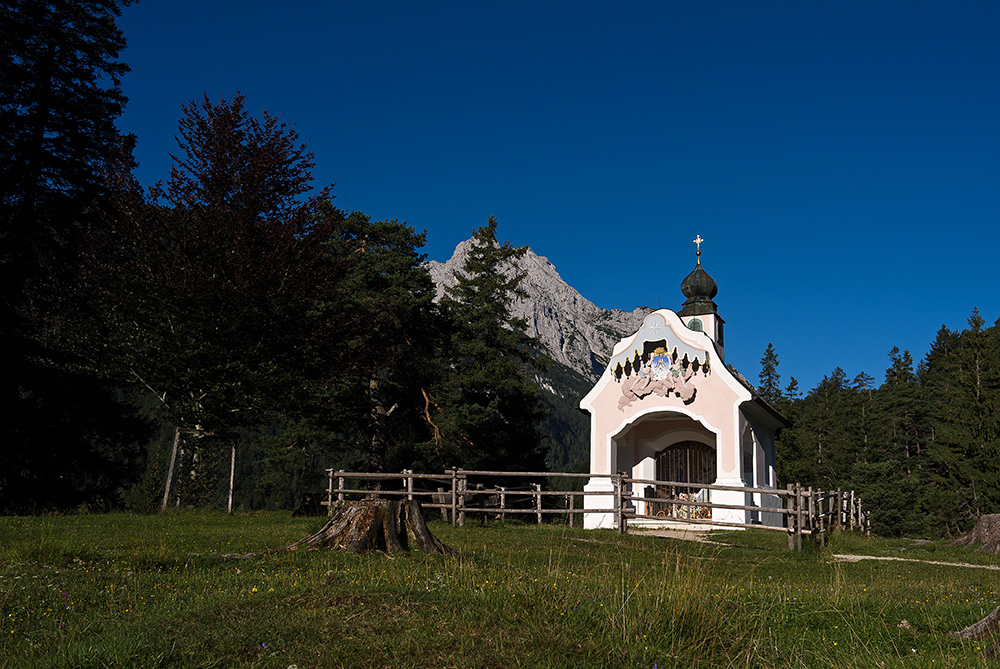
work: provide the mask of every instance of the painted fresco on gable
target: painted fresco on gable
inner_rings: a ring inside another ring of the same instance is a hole
[[[618,403],[620,411],[635,402],[654,395],[661,397],[676,396],[686,404],[693,402],[698,391],[693,382],[697,376],[706,376],[711,372],[708,352],[689,346],[676,338],[662,315],[654,313],[647,318],[633,340],[632,346],[613,357],[609,364],[609,369],[615,380],[621,384],[622,395]]]
[[[686,357],[682,359],[672,356],[664,347],[657,347],[645,362],[640,362],[631,374],[624,374],[621,380],[622,395],[618,403],[618,408],[622,410],[634,402],[652,395],[663,397],[674,395],[678,397],[686,404],[693,402],[698,390],[691,382],[696,372],[696,362],[689,362]],[[702,370],[707,371],[702,365]]]

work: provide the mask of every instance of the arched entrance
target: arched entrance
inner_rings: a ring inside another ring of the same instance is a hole
[[[716,451],[712,446],[696,441],[688,440],[673,444],[658,452],[655,457],[655,478],[659,481],[668,481],[682,483],[689,483],[712,484],[716,479]],[[697,493],[700,488],[692,487],[689,491]]]
[[[714,483],[716,479],[716,449],[702,442],[691,440],[685,440],[673,444],[657,452],[655,456],[656,480],[668,482],[647,488],[647,495],[651,494],[659,499],[669,500],[710,502],[710,491],[700,486]],[[689,518],[711,518],[710,508],[684,504],[669,504],[661,502],[652,502],[648,504],[650,515]]]

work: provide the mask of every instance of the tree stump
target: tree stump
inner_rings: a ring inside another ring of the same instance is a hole
[[[974,528],[955,541],[950,544],[967,547],[981,544],[975,551],[980,553],[995,554],[1000,553],[1000,514],[980,515]]]
[[[316,533],[282,548],[248,554],[225,554],[218,556],[226,560],[243,559],[282,551],[330,549],[347,549],[357,554],[373,551],[396,552],[406,552],[412,544],[423,552],[455,556],[457,552],[432,535],[424,520],[418,503],[412,500],[397,501],[374,499],[335,502],[332,518]]]
[[[328,548],[333,549],[346,548],[358,554],[370,551],[406,552],[412,544],[425,553],[457,555],[457,552],[432,535],[425,522],[418,503],[412,500],[397,501],[374,499],[335,502],[333,515],[326,525],[314,534],[288,546],[287,550]]]
[[[962,639],[979,639],[990,638],[991,640],[996,638],[997,629],[1000,624],[1000,607],[997,607],[993,612],[978,622],[958,631],[952,632],[952,636]],[[996,657],[1000,651],[1000,641],[983,651],[983,657],[988,658]]]

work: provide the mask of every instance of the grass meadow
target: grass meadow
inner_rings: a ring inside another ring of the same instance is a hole
[[[287,512],[235,514],[183,511],[159,515],[88,515],[0,518],[0,667],[451,667],[461,668],[518,667],[961,667],[1000,666],[1000,662],[984,660],[980,643],[954,640],[948,633],[978,620],[1000,604],[1000,571],[908,561],[835,562],[834,553],[901,557],[909,560],[990,564],[995,558],[939,544],[879,540],[839,534],[824,549],[810,545],[802,554],[788,553],[786,535],[761,531],[712,533],[714,544],[509,522],[459,528],[433,521],[430,529],[461,553],[460,557],[356,555],[341,551],[275,553],[236,562],[219,560],[214,554],[258,551],[283,546],[320,528],[325,518],[292,519]]]

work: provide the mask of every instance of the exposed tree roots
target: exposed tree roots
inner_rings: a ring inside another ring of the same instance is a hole
[[[978,545],[975,552],[991,554],[1000,554],[1000,514],[987,514],[979,517],[974,528],[951,544],[968,547]]]
[[[951,544],[965,547],[978,546],[975,551],[980,553],[995,554],[1000,553],[1000,514],[987,514],[979,517],[974,528]],[[951,633],[955,637],[963,639],[998,639],[998,628],[1000,628],[1000,606],[981,620],[961,630]],[[1000,639],[984,650],[983,656],[989,658],[997,657],[1000,653]]]
[[[993,612],[978,622],[958,631],[952,632],[951,635],[961,639],[981,639],[988,638],[992,640],[996,638],[998,625],[1000,627],[1000,607],[997,607]],[[983,651],[983,657],[990,658],[997,657],[1000,652],[1000,641],[998,641],[991,646]]]
[[[407,552],[412,545],[425,553],[434,553],[453,556],[458,553],[432,535],[425,522],[418,503],[414,501],[397,501],[373,499],[336,502],[331,519],[317,532],[283,548],[255,553],[222,555],[222,559],[240,559],[282,551],[330,549],[347,549],[357,554],[373,551],[394,552]]]

